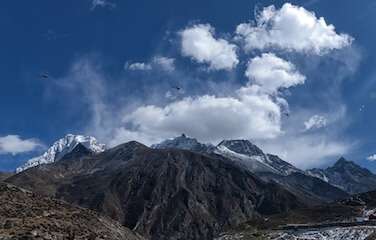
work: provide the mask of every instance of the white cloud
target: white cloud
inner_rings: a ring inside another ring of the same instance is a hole
[[[276,9],[273,5],[265,8],[257,15],[255,23],[244,23],[239,25],[236,30],[237,38],[244,40],[244,46],[247,51],[255,49],[265,49],[274,47],[291,51],[296,51],[310,53],[323,54],[331,50],[343,48],[351,44],[353,39],[349,35],[336,33],[334,26],[326,23],[323,17],[317,18],[314,12],[311,12],[302,7],[295,6],[289,3],[285,3],[281,9]]]
[[[152,70],[152,68],[151,64],[147,63],[136,62],[134,63],[126,63],[125,65],[125,69],[128,69],[134,71],[147,71]]]
[[[159,70],[157,69],[167,72],[173,72],[175,69],[175,60],[176,59],[162,56],[155,56],[151,61],[146,63],[142,62],[138,62],[132,63],[127,62],[124,67],[126,69],[134,71],[144,71]]]
[[[327,126],[328,122],[327,118],[323,116],[317,115],[313,115],[313,116],[308,119],[308,120],[304,122],[305,130],[306,131],[313,129],[319,129]]]
[[[175,60],[174,58],[170,58],[161,56],[156,56],[158,57],[154,57],[152,61],[152,64],[158,67],[167,72],[173,72],[175,69]]]
[[[280,108],[268,95],[260,93],[257,88],[249,87],[239,90],[237,97],[218,97],[206,95],[195,98],[187,98],[171,103],[166,106],[162,107],[151,105],[141,107],[130,114],[127,114],[124,119],[124,124],[133,127],[128,130],[121,127],[116,139],[131,139],[137,137],[136,140],[151,144],[157,140],[177,135],[183,133],[194,136],[203,141],[217,141],[224,138],[272,138],[282,133],[280,123],[281,117]],[[128,136],[120,137],[120,135],[127,134]]]
[[[199,24],[185,29],[180,32],[181,38],[181,51],[182,55],[191,58],[199,63],[205,63],[209,65],[209,69],[216,70],[230,70],[234,68],[239,62],[238,57],[236,51],[237,47],[233,44],[230,44],[227,40],[223,39],[216,39],[214,36],[214,28],[207,24]]]
[[[233,95],[220,97],[213,95],[206,95],[181,99],[171,99],[171,102],[163,106],[151,105],[141,106],[124,117],[123,126],[118,128],[110,146],[125,140],[136,140],[149,144],[183,133],[193,136],[205,142],[214,142],[226,139],[242,138],[255,139],[268,139],[277,137],[283,133],[281,124],[282,114],[288,107],[288,102],[277,93],[280,88],[289,88],[304,83],[305,77],[298,72],[293,64],[272,54],[265,54],[251,60],[247,72],[249,83],[235,91]]]
[[[12,154],[14,155],[22,153],[29,152],[33,151],[43,146],[38,140],[34,139],[22,139],[20,136],[16,135],[9,135],[1,137],[0,138],[0,154]]]
[[[116,7],[116,4],[113,3],[107,0],[92,0],[92,3],[91,10],[97,9],[95,8],[100,7],[105,7],[112,8]]]
[[[346,155],[352,148],[353,144],[344,141],[338,140],[335,137],[322,134],[314,134],[292,135],[294,134],[287,136],[282,136],[278,138],[267,141],[258,142],[261,148],[266,152],[279,155],[283,159],[291,163],[300,168],[305,169],[322,166],[329,161],[332,161],[340,156]]]
[[[256,57],[249,61],[247,69],[245,75],[252,81],[256,84],[260,85],[265,92],[272,93],[278,92],[277,91],[282,88],[288,88],[299,84],[303,84],[306,78],[296,70],[294,65],[291,63],[282,59],[271,53],[265,53],[260,57]]]
[[[374,155],[370,155],[368,158],[367,156],[367,160],[372,161],[376,161],[376,154],[372,154]]]

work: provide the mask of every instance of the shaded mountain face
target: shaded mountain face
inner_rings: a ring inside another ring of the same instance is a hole
[[[318,178],[310,176],[306,174],[298,172],[294,172],[287,176],[279,175],[271,173],[261,173],[257,175],[265,181],[271,182],[275,182],[281,185],[294,194],[304,202],[311,206],[318,205],[335,201],[348,198],[350,196],[346,192]]]
[[[348,194],[342,190],[320,179],[318,179],[297,168],[291,164],[274,155],[264,153],[261,149],[247,140],[225,140],[216,146],[205,150],[206,153],[210,153],[213,155],[219,155],[229,159],[235,164],[250,171],[260,177],[265,181],[270,182],[276,182],[283,186],[303,201],[312,205],[316,205],[325,202],[334,201],[348,197]],[[202,145],[195,139],[189,138],[189,142],[195,144],[172,144],[167,146],[170,148],[181,148],[181,146],[188,150],[195,151],[196,147]],[[169,141],[174,143],[179,142],[183,142],[187,137],[179,137]],[[159,144],[158,148],[165,148],[167,144]],[[190,148],[190,146],[194,146],[194,148]]]
[[[234,165],[232,161],[217,155],[210,156],[189,151],[174,149],[161,150],[149,148],[136,142],[130,142],[96,155],[81,155],[70,158],[66,155],[61,161],[29,169],[10,178],[7,181],[41,193],[52,195],[70,202],[101,212],[150,239],[211,239],[224,229],[228,227],[233,227],[248,220],[258,218],[262,215],[274,214],[305,206],[297,197],[277,184],[273,183],[266,183],[245,169]]]
[[[122,226],[118,223],[108,218],[100,216],[92,211],[81,208],[75,207],[64,202],[47,197],[40,196],[31,192],[26,191],[5,183],[0,183],[0,239],[8,240],[13,239],[72,239],[93,240],[97,239],[120,240],[143,240],[141,236]]]
[[[376,175],[371,172],[367,169],[363,168],[351,161],[347,161],[345,158],[340,158],[333,166],[326,169],[312,169],[308,171],[308,173],[342,189],[348,193],[353,194],[371,191],[376,189]]]

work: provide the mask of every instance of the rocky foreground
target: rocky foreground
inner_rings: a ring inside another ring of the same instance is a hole
[[[71,205],[61,201],[46,197],[42,197],[38,195],[4,183],[0,183],[0,240],[21,239],[78,240],[80,239],[91,240],[109,239],[114,240],[142,240],[143,238],[134,233],[130,230],[107,218],[100,216],[92,211],[77,207]]]

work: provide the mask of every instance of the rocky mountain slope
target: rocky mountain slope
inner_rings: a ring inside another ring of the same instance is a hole
[[[275,182],[283,186],[303,201],[309,204],[314,205],[346,198],[348,194],[342,190],[322,180],[312,176],[274,155],[264,153],[261,149],[247,140],[225,140],[216,146],[210,146],[200,143],[195,139],[187,137],[184,135],[155,146],[158,148],[175,148],[195,151],[199,150],[204,153],[214,155],[219,155],[229,159],[235,164],[250,171],[267,182]]]
[[[8,178],[13,175],[12,173],[4,172],[0,172],[0,182]]]
[[[176,239],[192,240],[199,239],[211,239],[226,228],[235,226],[245,221],[306,206],[302,201],[278,184],[264,182],[247,170],[238,166],[231,161],[218,155],[206,155],[184,150],[174,149],[152,149],[136,142],[130,142],[97,154],[90,154],[83,145],[79,145],[69,154],[59,161],[29,169],[7,179],[8,182],[33,190],[39,193],[47,194],[100,212],[120,222],[130,228],[153,240]]]
[[[5,183],[0,183],[0,239],[8,240],[13,239],[43,239],[56,240],[60,239],[91,240],[99,239],[118,240],[143,240],[141,236],[122,226],[118,223],[105,217],[100,216],[92,211],[81,208],[75,207],[64,202],[50,198],[40,196],[31,192],[26,191]]]
[[[261,149],[247,140],[224,140],[218,145],[214,151],[214,153],[221,155],[230,159],[245,167],[251,171],[257,173],[262,173],[266,172],[273,173],[286,176],[292,173],[297,172],[304,172],[289,163],[282,160],[277,156],[265,154]]]
[[[366,192],[376,190],[376,175],[371,172],[367,169],[363,168],[351,161],[347,161],[345,158],[340,158],[333,166],[325,169],[312,169],[308,171],[308,173],[342,189],[351,194]]]
[[[38,166],[38,165],[51,163],[59,160],[65,155],[72,151],[79,143],[83,145],[88,149],[95,153],[99,153],[105,151],[105,145],[98,143],[96,139],[90,136],[76,135],[69,134],[55,142],[45,153],[40,156],[33,158],[29,160],[24,164],[16,169],[16,172],[20,172],[32,167]]]

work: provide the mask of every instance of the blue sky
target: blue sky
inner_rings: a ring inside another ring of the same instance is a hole
[[[1,87],[0,92],[0,170],[12,170],[30,157],[39,154],[48,145],[68,133],[79,133],[92,135],[111,146],[132,139],[150,143],[184,132],[203,141],[216,143],[222,138],[249,138],[270,152],[276,153],[303,168],[329,165],[342,155],[376,171],[376,164],[366,158],[376,153],[375,122],[376,81],[374,47],[376,36],[375,2],[366,0],[356,4],[352,1],[289,1],[293,7],[304,7],[303,14],[314,13],[317,21],[323,16],[326,26],[334,25],[336,37],[320,45],[307,41],[307,45],[290,45],[293,39],[281,34],[287,45],[246,49],[246,38],[235,31],[240,24],[255,21],[255,14],[267,13],[265,7],[275,5],[273,14],[279,15],[286,1],[192,1],[101,1],[83,0],[52,1],[40,0],[21,4],[13,1],[4,2],[0,11],[0,26],[2,30],[0,58]],[[263,66],[273,64],[291,74],[282,85],[272,82],[266,93],[264,81],[270,80],[251,71],[249,76],[245,75],[251,61],[255,59],[252,70],[261,66],[261,72],[271,70]],[[194,51],[191,44],[195,37],[211,33],[205,53]],[[239,90],[255,83],[264,88],[256,93],[243,93]],[[48,71],[49,79],[40,78],[40,74]],[[218,52],[226,56],[225,61],[217,57]],[[353,40],[348,45],[343,36]],[[11,140],[14,145],[4,145]],[[183,43],[186,36],[186,50]],[[179,91],[174,86],[182,87]]]

